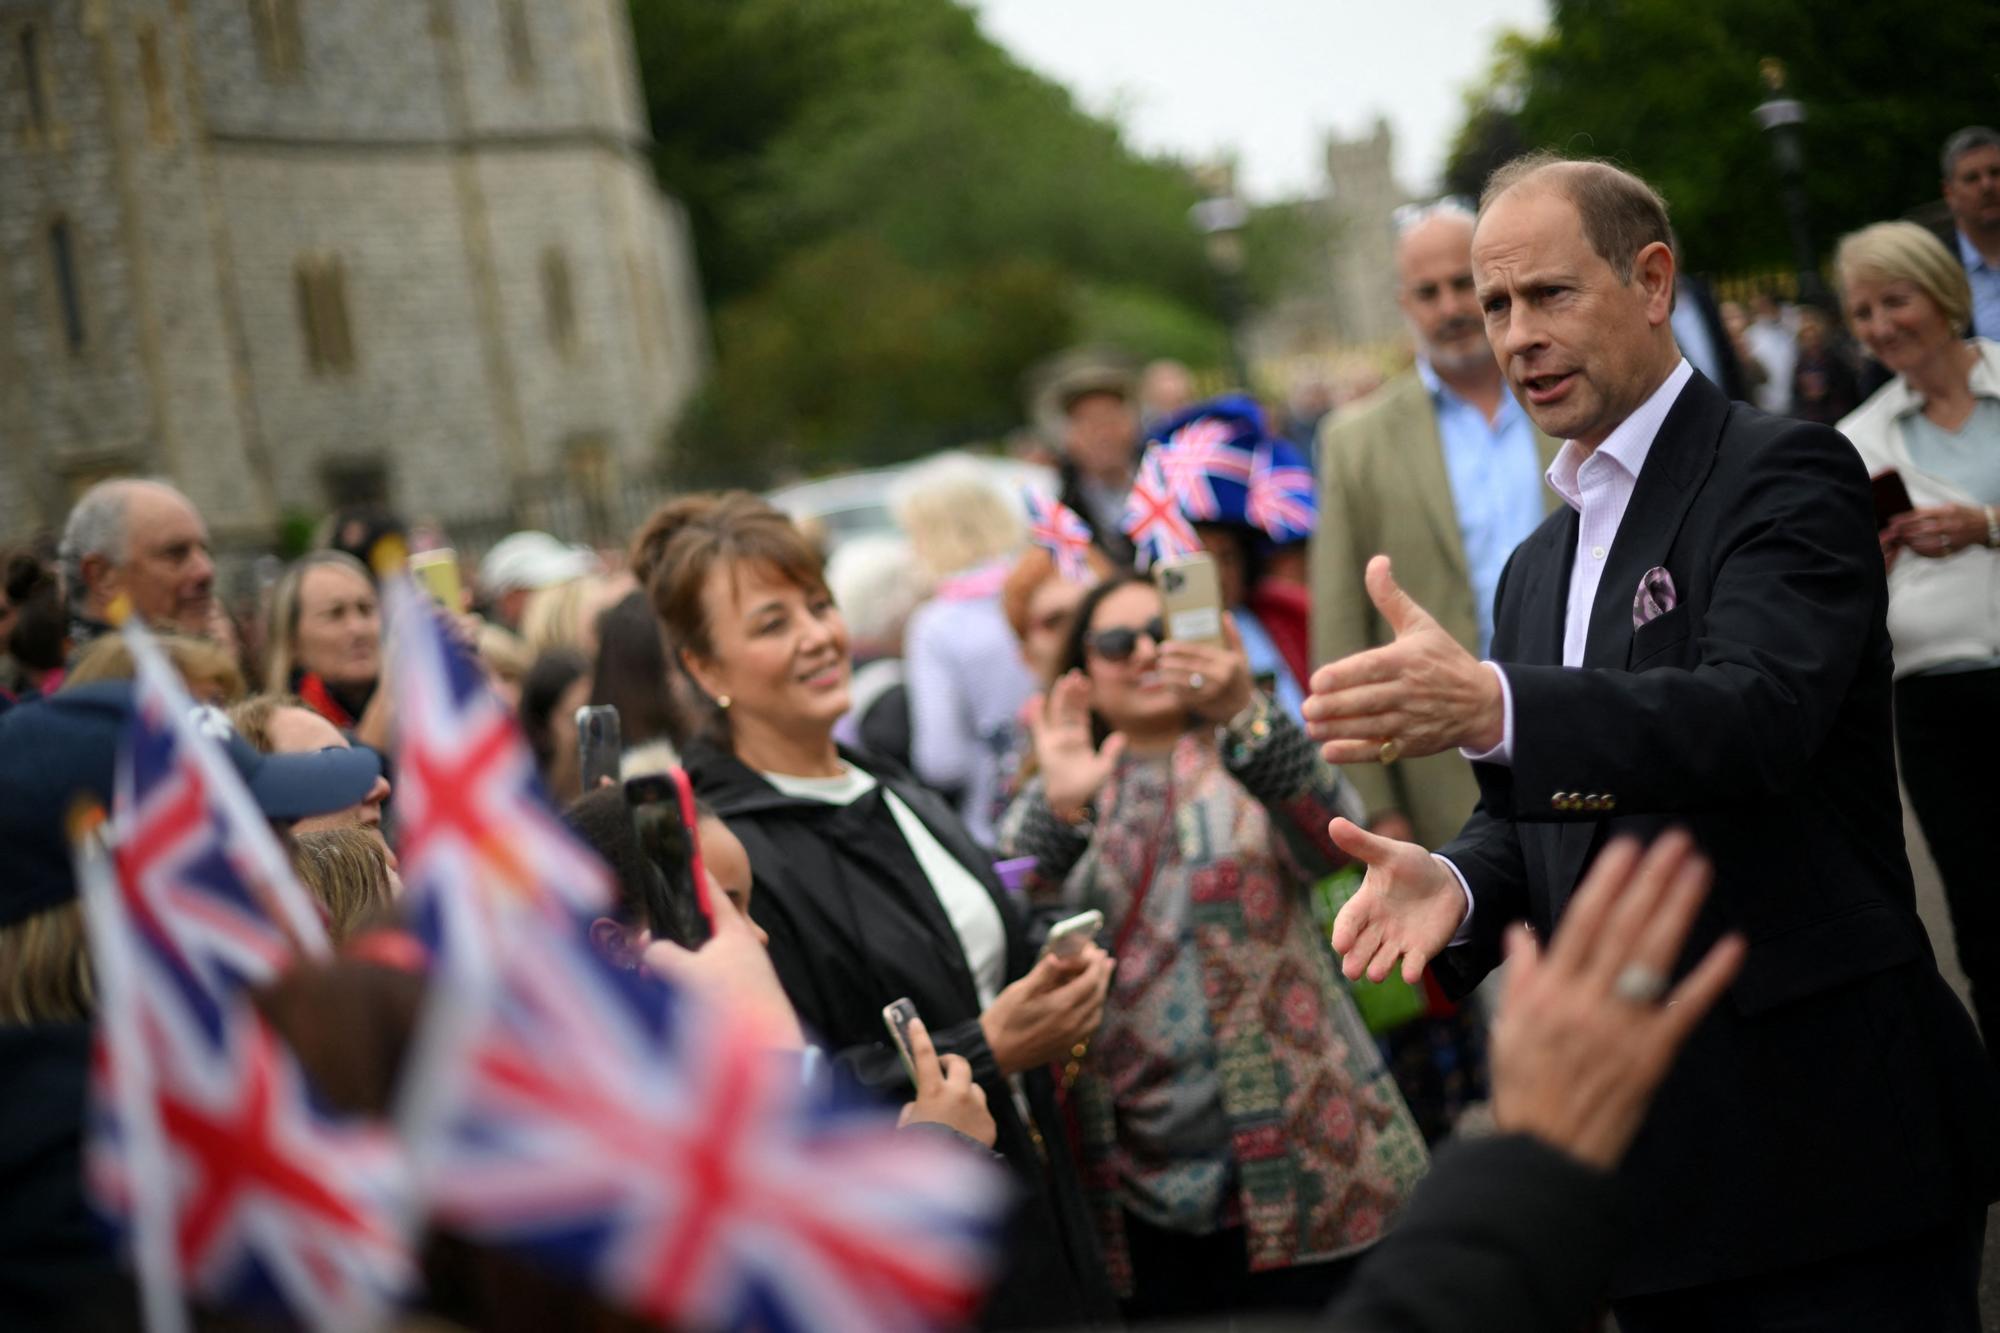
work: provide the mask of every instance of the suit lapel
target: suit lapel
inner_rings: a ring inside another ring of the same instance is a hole
[[[1469,567],[1445,461],[1443,441],[1437,423],[1435,405],[1420,376],[1411,371],[1413,390],[1410,415],[1412,423],[1421,422],[1422,439],[1418,446],[1396,450],[1409,472],[1409,493],[1417,496],[1446,560],[1459,580],[1470,581]]]
[[[1728,404],[1719,391],[1697,371],[1670,408],[1651,447],[1617,531],[1593,601],[1584,654],[1584,667],[1624,670],[1628,663],[1633,636],[1632,605],[1640,580],[1649,569],[1667,564],[1672,545],[1712,463]],[[1561,824],[1551,913],[1559,916],[1608,825],[1603,820]]]
[[[1585,667],[1626,667],[1633,635],[1632,606],[1640,581],[1648,570],[1664,564],[1688,509],[1712,463],[1727,404],[1717,389],[1697,373],[1686,385],[1665,418],[1649,452],[1614,539],[1593,602],[1585,645]]]

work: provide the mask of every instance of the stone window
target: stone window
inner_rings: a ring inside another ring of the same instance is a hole
[[[303,39],[298,0],[248,0],[253,29],[261,63],[267,77],[276,80],[288,80],[298,75],[303,63]]]
[[[47,136],[51,126],[51,90],[48,80],[48,72],[42,60],[42,36],[40,28],[31,23],[23,26],[18,33],[18,48],[22,74],[22,84],[26,97],[28,112],[28,128],[32,135]]]
[[[47,229],[48,252],[57,320],[65,347],[73,357],[82,357],[88,349],[89,335],[82,289],[75,231],[71,222],[65,216],[50,220]]]
[[[547,333],[551,346],[565,359],[573,358],[578,348],[578,328],[571,272],[566,256],[559,248],[549,247],[541,256],[540,273]]]
[[[167,145],[173,142],[175,133],[164,66],[161,54],[159,33],[155,25],[147,23],[138,31],[138,69],[147,107],[149,137],[156,145]]]
[[[299,317],[309,366],[314,373],[324,375],[353,371],[356,361],[349,317],[343,263],[337,255],[313,254],[300,257],[294,268]]]
[[[501,22],[510,76],[516,84],[533,84],[536,76],[536,60],[525,0],[499,0]]]

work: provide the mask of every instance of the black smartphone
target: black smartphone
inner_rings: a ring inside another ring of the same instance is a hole
[[[1914,508],[1905,483],[1896,469],[1890,468],[1871,477],[1872,497],[1878,531],[1888,527],[1893,518]]]
[[[588,705],[577,709],[575,716],[579,754],[580,788],[583,792],[593,791],[607,779],[616,782],[620,775],[622,748],[620,720],[617,708],[611,705]]]
[[[910,1023],[918,1017],[916,1008],[910,998],[904,997],[894,1001],[883,1009],[882,1016],[893,1046],[900,1057],[913,1086],[917,1081],[908,1033]]]
[[[698,887],[701,872],[698,833],[690,816],[692,804],[684,805],[681,790],[670,774],[650,774],[629,779],[622,787],[638,844],[651,869],[657,872],[656,894],[646,905],[647,921],[656,938],[668,939],[687,948],[697,948],[713,934],[703,905],[705,896]]]

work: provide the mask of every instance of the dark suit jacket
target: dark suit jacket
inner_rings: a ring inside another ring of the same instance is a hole
[[[1073,1327],[1116,1322],[1116,1310],[1048,1071],[1029,1071],[1018,1080],[1030,1114],[1024,1116],[983,1035],[975,981],[945,910],[880,796],[891,789],[992,896],[1007,932],[1005,981],[1017,979],[1033,967],[1037,946],[1020,905],[1001,887],[987,856],[941,799],[885,760],[845,755],[878,778],[879,789],[844,807],[785,795],[727,751],[698,742],[685,750],[684,760],[698,792],[744,843],[755,875],[750,914],[767,932],[776,973],[807,1028],[857,1079],[899,1103],[914,1093],[885,1031],[880,1011],[899,996],[912,999],[940,1051],[964,1056],[983,1089],[998,1131],[997,1147],[1024,1188],[1010,1228],[1004,1268],[982,1322],[987,1327]]]
[[[1448,1143],[1387,1237],[1366,1256],[1324,1323],[1331,1333],[1542,1333],[1583,1329],[1601,1297],[1623,1233],[1614,1178],[1530,1137],[1514,1135]]]
[[[1504,924],[1525,917],[1547,936],[1605,836],[1686,824],[1716,866],[1715,886],[1682,966],[1729,929],[1745,933],[1752,948],[1740,978],[1683,1052],[1624,1168],[1639,1215],[1613,1290],[1622,1295],[1692,1286],[1840,1254],[1959,1217],[1970,1203],[1994,1197],[2000,1101],[1964,1011],[1939,978],[1914,902],[1892,752],[1886,590],[1864,469],[1850,445],[1831,429],[1765,415],[1726,398],[1697,373],[1671,407],[1641,472],[1593,602],[1583,671],[1559,664],[1577,515],[1561,508],[1514,553],[1497,595],[1493,658],[1504,665],[1514,704],[1512,765],[1476,765],[1482,801],[1458,839],[1442,850],[1466,874],[1475,899],[1471,941],[1438,960],[1447,989],[1465,990],[1498,961]],[[1670,572],[1679,604],[1635,632],[1632,601],[1644,573],[1658,565]]]

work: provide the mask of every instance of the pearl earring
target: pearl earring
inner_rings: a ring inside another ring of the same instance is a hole
[[[730,708],[732,701],[730,695],[724,694],[716,697],[715,702],[717,707],[721,710],[726,711]]]

